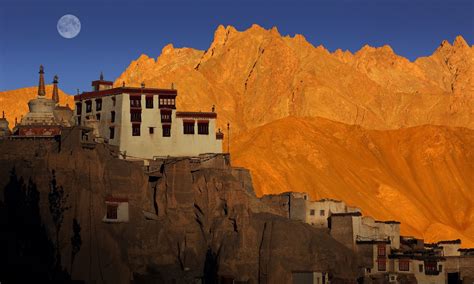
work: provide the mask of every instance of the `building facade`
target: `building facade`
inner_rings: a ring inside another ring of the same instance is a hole
[[[96,137],[112,145],[118,146],[123,158],[130,159],[152,159],[157,157],[176,156],[196,156],[207,153],[222,153],[222,147],[223,133],[216,129],[217,114],[213,107],[211,112],[181,112],[176,110],[177,89],[167,89],[145,88],[144,84],[140,87],[113,87],[113,82],[104,80],[102,74],[100,79],[92,82],[93,91],[80,94],[75,96],[76,107],[75,118],[76,124],[94,128],[96,132]]]

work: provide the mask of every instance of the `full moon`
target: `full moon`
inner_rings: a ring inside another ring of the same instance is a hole
[[[58,33],[63,37],[69,39],[76,37],[79,33],[81,29],[81,24],[79,20],[76,16],[69,14],[63,16],[58,20],[57,27]]]

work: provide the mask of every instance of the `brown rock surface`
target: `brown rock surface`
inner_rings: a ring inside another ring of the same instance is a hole
[[[473,195],[474,183],[473,175],[474,171],[474,131],[466,128],[457,128],[441,126],[423,126],[387,131],[367,130],[359,126],[351,126],[319,118],[300,118],[288,117],[254,129],[236,138],[231,145],[235,164],[250,168],[257,195],[290,191],[306,191],[315,199],[328,197],[343,200],[349,204],[361,208],[364,213],[382,220],[398,220],[402,222],[401,229],[403,234],[423,237],[428,241],[462,238],[463,246],[474,247],[474,199]]]
[[[38,187],[43,220],[48,228],[52,228],[47,199],[51,171],[55,169],[58,183],[69,193],[68,204],[72,207],[67,211],[61,234],[63,265],[70,271],[70,255],[71,219],[77,218],[80,224],[83,243],[74,263],[73,279],[115,283],[128,283],[130,279],[151,281],[158,283],[189,283],[203,275],[206,265],[215,268],[219,276],[227,276],[237,280],[264,283],[291,282],[291,271],[327,271],[335,279],[355,280],[359,273],[356,256],[333,238],[324,230],[319,230],[305,224],[267,213],[266,206],[249,191],[250,177],[245,169],[231,168],[225,156],[219,155],[201,162],[187,158],[165,160],[153,179],[144,174],[142,164],[112,158],[106,145],[99,145],[94,149],[84,149],[73,139],[80,138],[80,131],[75,131],[62,141],[60,151],[58,142],[35,140],[0,140],[0,200],[3,200],[3,190],[12,168],[16,169],[17,176],[33,181]],[[106,213],[105,200],[107,196],[128,198],[130,217],[129,223],[107,223],[101,222]],[[156,213],[154,219],[146,219],[144,212],[152,215]]]

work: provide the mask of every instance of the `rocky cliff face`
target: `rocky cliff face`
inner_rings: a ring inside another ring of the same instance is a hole
[[[63,264],[70,271],[70,256],[71,220],[76,217],[80,223],[83,243],[73,265],[73,278],[118,283],[128,283],[130,279],[144,281],[188,283],[198,278],[215,277],[265,283],[291,282],[291,271],[328,271],[335,281],[345,279],[354,280],[359,274],[356,257],[348,250],[329,236],[326,231],[316,229],[308,225],[270,214],[271,210],[256,198],[253,192],[249,172],[244,169],[231,167],[227,156],[221,155],[205,157],[201,159],[169,159],[153,164],[153,174],[147,175],[142,164],[115,159],[105,145],[97,145],[95,149],[85,148],[73,140],[80,138],[80,132],[72,131],[62,143],[42,141],[0,141],[0,188],[4,188],[11,170],[15,167],[17,176],[33,181],[38,186],[43,221],[52,229],[47,200],[51,171],[55,169],[58,184],[69,194],[67,205],[72,206],[67,212],[60,236]],[[130,219],[129,223],[106,223],[102,221],[106,214],[105,199],[110,196],[128,199]]]

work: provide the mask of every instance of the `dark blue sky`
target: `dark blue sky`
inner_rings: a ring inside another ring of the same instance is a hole
[[[102,69],[107,79],[115,79],[135,59],[143,53],[156,58],[165,44],[172,43],[177,47],[191,47],[206,50],[212,41],[214,31],[219,24],[235,26],[240,31],[256,23],[267,28],[277,26],[281,34],[302,34],[314,45],[322,44],[331,51],[340,48],[356,51],[367,43],[374,46],[391,45],[395,52],[410,59],[431,54],[444,38],[452,42],[456,35],[462,35],[471,46],[474,40],[474,1],[409,0],[396,1],[388,0],[343,1],[335,0],[236,0],[232,1],[190,0],[165,1],[161,0],[94,0],[0,0],[0,91],[36,85],[38,66],[44,63],[47,82],[51,81],[54,74],[59,74],[61,88],[72,95],[77,88],[89,91],[91,80],[96,79]],[[74,14],[80,18],[82,26],[81,32],[75,39],[64,39],[57,32],[56,23],[63,14]]]

